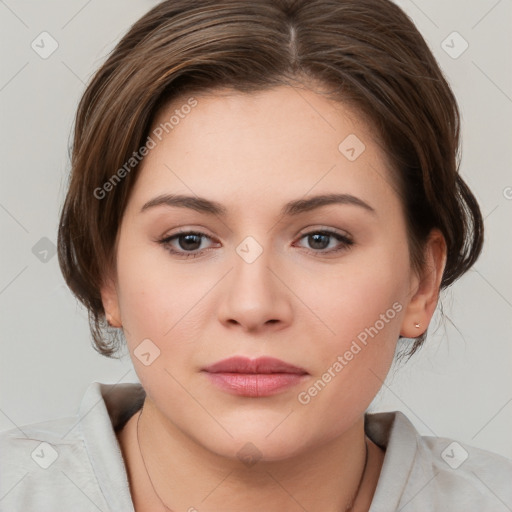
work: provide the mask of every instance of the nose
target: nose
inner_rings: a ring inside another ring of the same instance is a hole
[[[271,250],[264,249],[254,261],[244,255],[243,249],[239,252],[235,252],[232,259],[233,267],[224,280],[220,292],[222,297],[218,311],[219,319],[226,327],[231,328],[237,327],[247,332],[272,331],[283,329],[291,323],[292,315],[292,306],[291,299],[293,295],[287,285],[287,276],[282,273],[281,267],[271,255]]]

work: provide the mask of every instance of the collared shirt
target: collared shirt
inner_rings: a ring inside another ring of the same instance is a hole
[[[145,393],[140,383],[109,384],[94,382],[88,386],[76,416],[36,423],[0,432],[0,512],[134,512],[126,469],[116,433],[143,404]],[[445,438],[422,436],[402,412],[365,413],[365,432],[370,439],[386,451],[378,483],[369,512],[512,512],[512,460],[487,451]]]

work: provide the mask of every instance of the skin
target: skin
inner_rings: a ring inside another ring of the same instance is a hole
[[[117,269],[110,273],[101,291],[107,318],[124,331],[135,370],[147,394],[139,428],[141,450],[155,489],[170,509],[209,511],[339,511],[348,508],[362,476],[365,454],[364,413],[382,385],[391,364],[399,335],[414,337],[425,331],[435,309],[447,251],[440,232],[433,231],[425,249],[426,268],[418,274],[411,267],[402,202],[378,140],[356,112],[311,90],[283,86],[259,93],[244,94],[226,90],[195,96],[199,103],[145,156],[119,230],[116,247]],[[234,355],[272,356],[305,369],[309,374],[302,383],[270,397],[252,398],[231,395],[212,385],[200,368]],[[136,436],[137,412],[118,435],[137,512],[164,510],[143,467]],[[297,394],[310,388],[365,329],[373,325],[396,302],[402,308],[307,405],[299,402]],[[371,206],[374,212],[353,204],[332,204],[293,216],[279,215],[286,202],[334,192],[354,195]],[[221,203],[228,212],[222,217],[182,207],[161,205],[140,212],[146,202],[162,194],[184,194],[203,197]],[[385,452],[370,441],[368,465],[353,510],[362,511],[369,508],[376,487]],[[192,240],[198,249],[190,248],[182,237],[169,243],[176,251],[200,253],[194,259],[172,254],[158,241],[179,231],[200,231],[207,236]],[[350,134],[355,134],[367,147],[355,161],[349,161],[337,147]],[[149,338],[161,353],[148,367],[133,354],[142,340]],[[250,264],[235,251],[248,235],[254,238],[264,251]],[[323,247],[304,235],[328,229],[349,236],[354,243],[345,247],[333,236],[322,239]],[[249,468],[236,454],[249,441],[257,448],[260,459]],[[164,122],[187,101],[187,97],[174,100],[157,115],[153,128]]]

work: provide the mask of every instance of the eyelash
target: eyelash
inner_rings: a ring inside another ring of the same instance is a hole
[[[201,256],[207,249],[202,250],[195,252],[186,251],[184,252],[173,249],[171,245],[171,241],[189,235],[193,235],[203,237],[212,240],[212,238],[202,232],[192,231],[182,231],[157,241],[171,254],[186,258],[195,258]],[[317,255],[337,253],[348,249],[355,243],[347,236],[331,230],[318,230],[305,233],[300,236],[298,240],[314,235],[321,235],[334,237],[336,239],[341,243],[341,248],[326,250],[307,250],[307,252]]]

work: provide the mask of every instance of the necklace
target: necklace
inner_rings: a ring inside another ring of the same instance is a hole
[[[158,498],[167,511],[174,512],[168,507],[167,507],[156,490],[153,483],[148,471],[140,446],[139,437],[139,423],[141,415],[142,415],[143,407],[142,407],[137,420],[136,433],[137,441],[141,458],[148,477],[150,481],[152,487],[155,494]],[[368,460],[368,446],[367,437],[365,434],[365,461],[363,469],[359,483],[353,498],[352,499],[349,506],[344,512],[351,512],[353,508],[354,503],[358,495],[363,481],[367,466]]]

